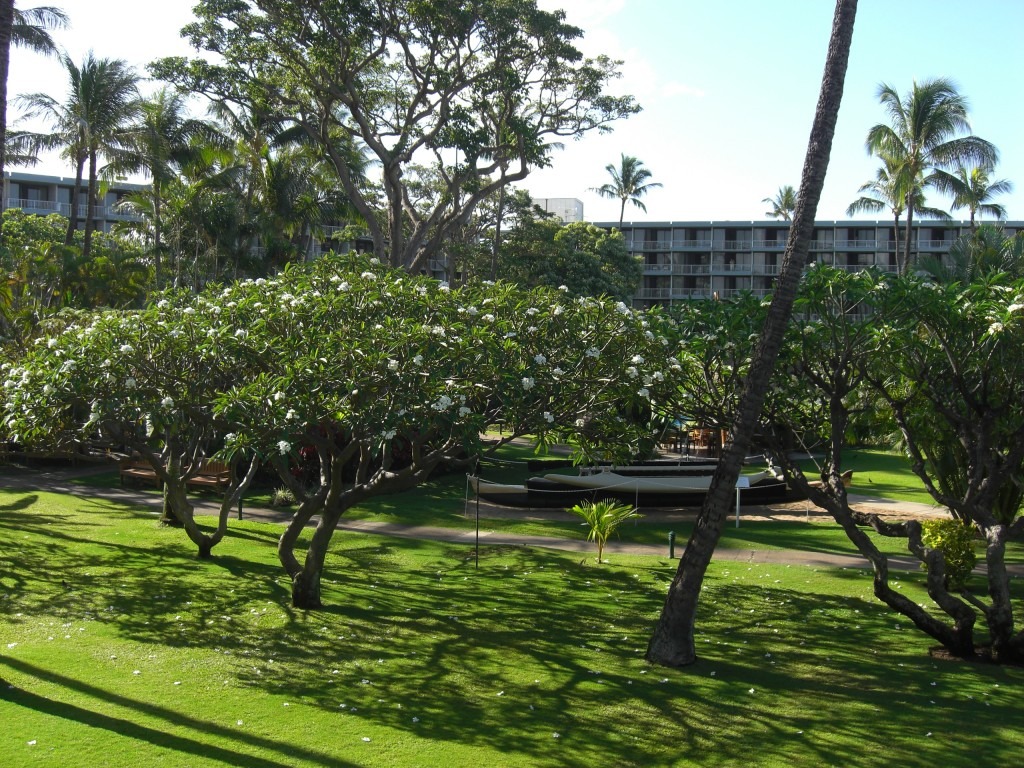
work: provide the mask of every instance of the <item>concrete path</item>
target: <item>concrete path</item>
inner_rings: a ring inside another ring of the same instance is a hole
[[[518,510],[481,504],[481,530],[408,525],[380,521],[344,520],[337,525],[339,530],[404,538],[448,542],[473,547],[479,539],[480,546],[511,546],[542,547],[593,555],[595,545],[584,540],[500,532],[486,529],[487,517],[533,519],[577,519],[568,513],[558,510]],[[163,506],[159,494],[128,488],[101,488],[75,483],[75,479],[111,471],[111,465],[95,465],[80,468],[35,469],[0,467],[0,488],[23,491],[41,491],[67,494],[79,498],[96,498],[152,509],[156,514]],[[870,568],[870,564],[860,556],[790,550],[739,549],[720,547],[715,551],[715,559],[751,563],[770,563],[835,568]],[[879,507],[904,514],[934,515],[941,511],[937,507],[865,497],[851,497],[872,508]],[[606,554],[632,554],[656,556],[668,560],[668,543],[659,546],[611,541],[606,547]],[[244,507],[243,519],[282,524],[290,521],[291,511],[284,509]],[[920,562],[909,556],[889,557],[890,569],[918,571]],[[220,504],[208,498],[194,498],[196,513],[200,515],[217,515]],[[696,511],[666,511],[664,520],[693,520]],[[1007,569],[1015,576],[1024,577],[1024,565],[1012,564]],[[686,541],[677,541],[676,556],[681,556]],[[815,517],[825,517],[820,510],[815,510]],[[765,518],[755,513],[747,517]]]

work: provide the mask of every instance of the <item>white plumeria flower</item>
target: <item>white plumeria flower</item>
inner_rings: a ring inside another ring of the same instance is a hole
[[[279,391],[278,390],[273,396],[274,401],[278,401],[278,402],[284,399],[284,393]]]
[[[638,390],[638,395],[644,398],[649,398],[650,397],[649,390],[645,387]]]
[[[393,359],[388,359],[388,369],[392,371],[397,371],[399,368],[399,364],[397,360]]]
[[[637,378],[638,374],[638,369],[634,366],[629,366],[626,370],[627,375],[631,378]]]
[[[119,347],[121,353],[130,354],[134,352],[134,348],[129,344],[124,344]]]
[[[555,419],[552,413],[548,412],[544,412],[543,417],[548,423],[552,423],[556,420]]]
[[[284,440],[282,440],[277,443],[278,450],[281,455],[287,455],[291,449],[290,443]]]
[[[558,290],[562,292],[568,292],[568,290],[569,290],[567,286],[563,284],[558,287]]]
[[[166,408],[170,408],[174,407],[174,400],[169,396],[165,396],[161,401],[161,405]]]
[[[535,379],[531,377],[524,377],[521,382],[524,390],[529,390],[535,387]]]
[[[526,315],[531,316],[538,314],[539,310],[535,307],[531,307],[526,310]]]
[[[642,365],[644,362],[644,358],[638,354],[632,357],[631,362],[635,365]]]
[[[552,373],[557,376],[560,376],[564,374],[564,370],[559,367],[557,367],[553,369]]]
[[[421,365],[423,361],[423,356],[419,354],[418,354],[413,357],[413,363],[417,365]]]
[[[297,412],[293,409],[289,409],[286,415],[286,420],[295,420],[297,417]]]
[[[545,355],[539,353],[534,356],[534,361],[538,364],[543,364],[547,362],[547,359]]]
[[[487,322],[494,322],[495,318],[496,317],[492,314],[488,313],[488,314],[483,315],[482,319]]]
[[[471,409],[465,406],[459,408],[458,413],[460,417],[464,417],[468,415],[472,412]]]
[[[1008,312],[1013,313],[1024,309],[1024,304],[1020,303],[1013,303],[1007,307]]]
[[[589,347],[585,352],[585,356],[593,358],[598,358],[601,352],[595,347]]]
[[[1003,323],[997,321],[991,324],[988,330],[988,334],[993,335],[997,334],[1003,331],[1004,327]]]

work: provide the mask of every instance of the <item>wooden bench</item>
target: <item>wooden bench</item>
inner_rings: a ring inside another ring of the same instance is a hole
[[[212,488],[219,490],[227,488],[231,482],[231,468],[223,462],[203,460],[197,473],[185,481],[188,487]],[[140,459],[127,459],[120,462],[120,481],[123,486],[127,482],[136,484],[142,483],[160,487],[161,483],[156,473],[148,463]]]

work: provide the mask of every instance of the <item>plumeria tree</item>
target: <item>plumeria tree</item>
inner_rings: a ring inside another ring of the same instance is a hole
[[[936,502],[949,509],[953,516],[976,528],[984,539],[987,574],[987,600],[966,588],[954,596],[930,570],[929,593],[961,625],[970,625],[980,616],[988,627],[990,652],[999,661],[1018,661],[1024,657],[1024,633],[1015,624],[1005,560],[1007,539],[1024,529],[1020,514],[1024,478],[1024,358],[1020,353],[1024,339],[1024,281],[993,272],[969,284],[942,285],[916,278],[894,283],[877,308],[885,322],[875,324],[871,367],[866,371],[875,392],[888,404],[903,435],[914,470]],[[957,654],[967,656],[975,654],[973,635],[964,629]]]
[[[187,494],[187,481],[201,469],[203,459],[213,454],[225,429],[212,407],[216,394],[232,385],[244,368],[245,349],[233,344],[235,323],[209,296],[170,295],[142,311],[109,310],[85,313],[53,321],[66,323],[64,329],[41,339],[16,365],[4,364],[4,427],[21,441],[46,443],[100,434],[113,438],[147,461],[163,484],[165,496],[164,521],[182,525],[204,558],[225,534],[228,514],[253,476],[256,464],[233,479],[223,499],[216,529],[211,533],[200,528]]]
[[[203,456],[262,457],[270,461],[301,502],[279,543],[279,555],[293,582],[293,602],[299,607],[318,608],[328,544],[344,511],[365,499],[414,487],[444,463],[469,463],[486,451],[479,434],[498,420],[507,425],[502,441],[530,433],[542,442],[570,440],[578,446],[578,457],[626,458],[649,434],[649,414],[670,401],[669,379],[680,367],[674,357],[673,324],[657,313],[637,314],[620,301],[571,297],[553,288],[526,291],[507,284],[471,283],[453,291],[433,281],[351,255],[288,268],[278,276],[190,294],[169,294],[144,311],[95,313],[37,345],[19,366],[5,366],[5,424],[27,440],[58,432],[81,434],[99,430],[120,437],[149,461],[167,488],[168,504],[205,555],[222,535],[230,506],[223,507],[216,533],[206,534],[196,525],[185,491],[186,480]],[[298,452],[316,457],[314,478],[302,483],[291,472]],[[294,551],[300,533],[316,514],[320,517],[302,562]],[[229,506],[253,472],[253,464],[224,501]]]
[[[329,542],[344,511],[365,499],[414,487],[443,464],[468,464],[496,446],[481,443],[481,432],[500,419],[506,426],[501,443],[523,434],[536,435],[540,442],[572,440],[582,456],[627,455],[649,431],[644,414],[667,393],[667,377],[678,363],[671,357],[671,324],[659,315],[638,315],[620,302],[572,298],[556,290],[525,291],[506,284],[471,283],[457,290],[355,257],[326,260],[232,289],[239,325],[248,331],[246,342],[259,356],[262,368],[218,399],[217,414],[232,425],[228,448],[270,454],[282,480],[301,502],[279,543],[279,555],[292,580],[294,605],[313,609],[321,604],[320,587]],[[289,459],[299,451],[316,457],[317,470],[305,484],[292,474]],[[316,513],[320,518],[301,563],[294,550],[300,533]]]

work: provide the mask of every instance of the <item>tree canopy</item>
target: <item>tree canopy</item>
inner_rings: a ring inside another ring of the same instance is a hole
[[[204,0],[194,8],[198,21],[183,30],[195,47],[217,54],[216,61],[169,59],[154,64],[153,74],[224,105],[266,107],[300,128],[331,162],[345,192],[366,223],[377,257],[417,272],[482,200],[547,163],[551,144],[559,138],[608,129],[610,124],[639,110],[632,97],[607,95],[606,88],[617,75],[618,62],[602,57],[586,60],[574,45],[583,32],[564,22],[564,13],[540,11],[533,0],[422,3],[399,0],[357,4],[342,0],[256,0],[228,3]],[[352,173],[336,138],[341,134],[365,147],[380,169],[385,215],[379,219],[371,195]],[[443,191],[424,212],[409,199],[407,175],[414,163],[435,167],[443,182]]]

